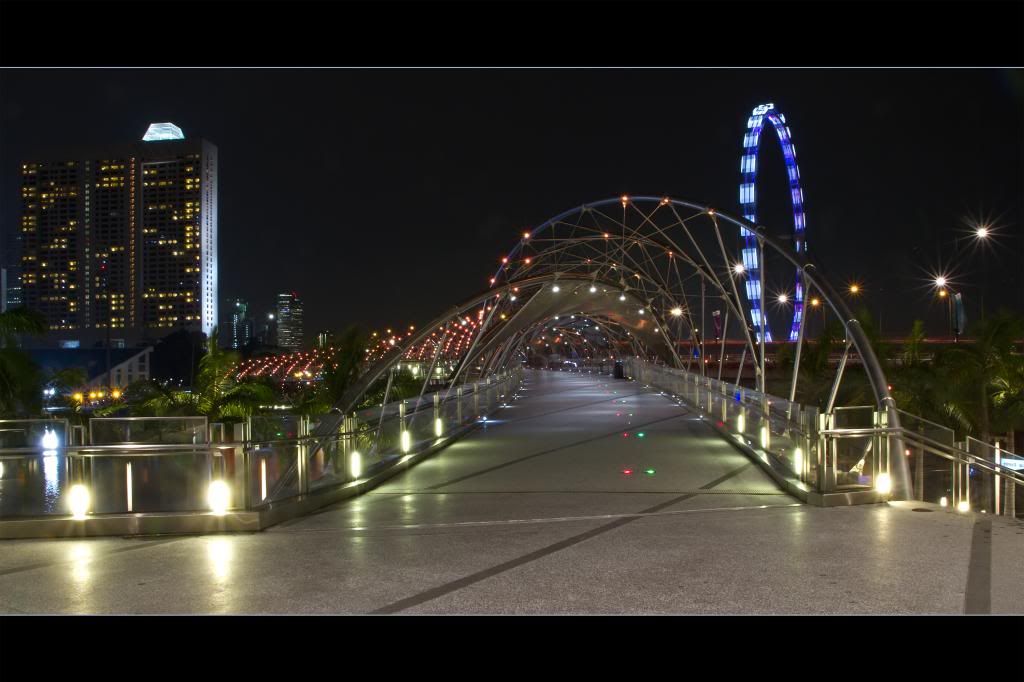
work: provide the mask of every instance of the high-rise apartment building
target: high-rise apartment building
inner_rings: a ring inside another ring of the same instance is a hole
[[[80,340],[83,346],[114,337],[134,343],[146,338],[158,338],[178,329],[199,330],[210,335],[217,321],[217,148],[203,139],[185,139],[180,129],[169,123],[151,125],[141,142],[74,154],[51,154],[22,164],[21,269],[22,300],[25,306],[43,313],[51,329],[51,341]]]
[[[251,342],[255,335],[255,320],[251,317],[248,302],[242,299],[228,299],[226,306],[226,316],[223,322],[223,333],[224,345],[236,350],[243,348]]]
[[[303,304],[295,292],[279,294],[277,304],[277,342],[280,347],[291,350],[298,350],[302,347],[303,337]]]

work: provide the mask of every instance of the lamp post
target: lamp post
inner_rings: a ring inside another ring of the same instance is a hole
[[[820,308],[822,315],[822,334],[824,334],[825,327],[826,321],[826,307],[822,305],[821,299],[815,296],[810,298],[810,304],[812,308]]]
[[[953,296],[958,295],[959,292],[954,291],[949,285],[948,279],[943,276],[939,276],[933,281],[938,290],[938,296],[947,301],[947,320],[953,335],[954,343],[957,343],[960,331],[955,321],[953,310]]]

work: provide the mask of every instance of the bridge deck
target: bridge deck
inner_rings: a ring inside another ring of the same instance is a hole
[[[168,538],[0,542],[0,613],[568,613],[901,613],[1024,612],[1024,527],[1015,521],[956,513],[917,503],[825,509],[805,506],[781,492],[759,470],[686,409],[632,382],[546,371],[529,373],[522,399],[500,413],[500,418],[369,494],[258,534]],[[912,507],[933,509],[933,513],[914,513]]]

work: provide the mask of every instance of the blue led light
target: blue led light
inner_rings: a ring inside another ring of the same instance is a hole
[[[744,137],[741,164],[740,202],[744,218],[753,224],[757,222],[756,182],[757,168],[757,157],[762,129],[765,118],[775,130],[785,161],[793,210],[795,248],[797,253],[806,253],[807,247],[805,232],[806,223],[803,205],[804,200],[791,130],[786,124],[785,116],[775,108],[773,102],[756,106],[747,122],[747,131]],[[745,242],[742,257],[747,276],[746,290],[751,310],[751,318],[760,341],[761,307],[760,266],[757,255],[758,242],[755,233],[741,226],[740,233]],[[789,337],[790,341],[797,341],[802,315],[804,296],[800,269],[797,269],[793,317]],[[772,338],[767,316],[764,320],[764,334],[766,342],[771,342]]]

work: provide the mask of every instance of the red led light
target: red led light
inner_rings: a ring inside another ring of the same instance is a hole
[[[631,469],[625,469],[621,472],[626,475],[631,475],[633,472],[633,470]]]
[[[629,434],[626,432],[622,433],[623,437],[628,437]]]

